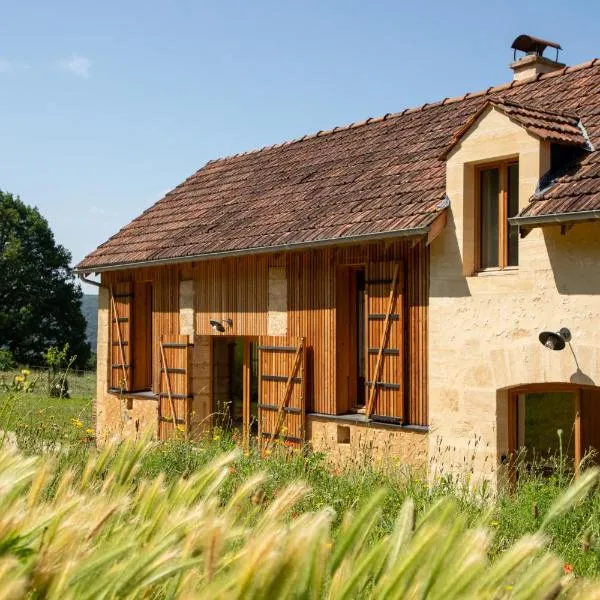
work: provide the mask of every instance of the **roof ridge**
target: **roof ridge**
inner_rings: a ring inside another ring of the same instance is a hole
[[[448,98],[435,102],[427,102],[415,107],[410,107],[394,113],[387,113],[378,117],[371,117],[344,125],[334,127],[327,130],[320,130],[315,133],[305,135],[300,137],[250,150],[209,160],[204,166],[211,165],[236,158],[275,149],[315,138],[333,134],[339,131],[353,129],[371,124],[396,118],[409,114],[419,112],[440,106],[482,96],[487,96],[502,91],[563,75],[600,65],[600,58],[595,58],[577,65],[569,66],[547,73],[539,74],[531,77],[494,86],[475,92],[468,92],[460,96]]]

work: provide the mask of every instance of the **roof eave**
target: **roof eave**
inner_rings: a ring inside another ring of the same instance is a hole
[[[556,225],[565,223],[586,222],[600,220],[600,209],[596,210],[592,210],[567,213],[555,213],[543,215],[523,216],[510,217],[508,220],[511,225],[516,225],[529,228],[551,225]]]
[[[240,256],[273,253],[329,246],[343,245],[361,242],[367,242],[388,239],[411,238],[426,238],[430,232],[432,223],[426,226],[361,235],[279,245],[201,254],[169,258],[101,265],[80,268],[76,267],[73,273],[80,274],[97,273],[152,266],[158,266]],[[444,212],[439,210],[436,216]]]

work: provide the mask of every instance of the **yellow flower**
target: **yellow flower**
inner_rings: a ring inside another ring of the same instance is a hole
[[[90,428],[87,428],[86,431],[86,433],[92,435],[90,434],[94,434],[94,430]]]
[[[15,381],[20,383],[24,382],[24,376],[20,375],[16,375],[18,376],[15,376]]]
[[[182,425],[178,425],[177,428],[179,431],[184,432],[185,432],[185,427]]]
[[[21,372],[25,377],[29,375],[30,373],[31,372],[27,369],[23,369]]]
[[[218,435],[213,435],[213,440],[216,441],[220,440],[220,436]]]
[[[490,524],[491,527],[497,528],[499,526],[499,522],[497,521],[491,521]]]
[[[72,417],[71,422],[74,426],[78,428],[82,428],[83,427],[83,423],[79,419],[75,418],[73,418]]]

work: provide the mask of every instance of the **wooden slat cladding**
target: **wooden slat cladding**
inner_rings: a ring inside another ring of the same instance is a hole
[[[281,439],[286,445],[299,446],[305,439],[305,415],[306,411],[305,394],[305,351],[303,339],[292,339],[285,337],[264,336],[260,338],[258,350],[259,354],[259,436],[264,448],[268,448],[274,439]]]
[[[189,337],[185,335],[162,336],[159,342],[160,367],[159,372],[159,416],[158,429],[159,439],[166,440],[188,432],[191,407],[191,374],[190,370],[192,348],[189,344]]]
[[[422,242],[396,241],[369,244],[216,260],[103,274],[103,282],[107,284],[127,280],[152,282],[153,296],[153,352],[154,390],[158,389],[158,339],[162,336],[179,334],[179,280],[195,279],[196,335],[209,337],[217,335],[258,337],[266,335],[268,308],[268,279],[269,267],[277,266],[286,268],[288,287],[288,339],[304,337],[306,341],[306,361],[305,374],[307,410],[327,414],[338,414],[348,411],[348,405],[337,399],[336,342],[338,328],[345,324],[336,321],[336,279],[339,265],[367,265],[371,263],[402,263],[405,304],[402,315],[405,327],[404,364],[404,422],[427,426],[427,330],[429,249]],[[231,318],[233,323],[223,334],[214,333],[209,320]]]
[[[381,417],[400,421],[404,421],[404,401],[403,350],[405,341],[404,304],[404,284],[403,263],[389,261],[387,262],[370,262],[367,268],[367,278],[365,284],[367,298],[366,329],[366,341],[368,350],[367,363],[367,401],[366,414],[375,418]],[[390,349],[395,352],[383,352]]]
[[[406,419],[408,423],[420,425],[428,425],[428,320],[429,294],[429,249],[422,244],[411,249],[407,254],[405,266],[407,326],[408,331],[405,362],[408,397]]]
[[[110,377],[110,388],[117,390],[130,391],[133,387],[132,341],[133,325],[133,313],[132,309],[133,299],[133,286],[130,281],[113,284],[110,289],[110,316],[111,329],[110,342],[111,346]]]

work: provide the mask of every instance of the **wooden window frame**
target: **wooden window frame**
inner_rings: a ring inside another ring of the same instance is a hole
[[[575,436],[574,443],[574,471],[577,478],[580,473],[580,466],[583,455],[582,446],[581,403],[582,391],[586,389],[596,389],[575,384],[557,383],[544,383],[540,384],[532,384],[510,388],[508,398],[508,450],[511,461],[515,460],[519,448],[518,439],[518,401],[520,395],[543,393],[568,393],[573,394],[573,405],[574,427]]]
[[[508,170],[510,166],[519,165],[518,157],[482,164],[475,167],[475,208],[474,212],[475,220],[475,247],[474,252],[476,272],[512,270],[518,269],[518,265],[508,265],[509,241],[508,208],[508,189],[509,185]],[[498,267],[482,267],[481,247],[482,243],[481,218],[482,208],[481,185],[481,171],[498,168],[500,177],[499,186],[500,190],[498,199],[499,205],[498,221],[499,225],[498,240]]]

